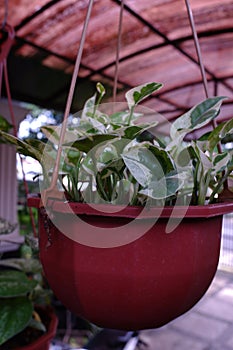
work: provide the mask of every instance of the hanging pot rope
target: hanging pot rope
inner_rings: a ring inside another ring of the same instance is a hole
[[[45,204],[49,195],[56,198],[61,196],[61,193],[58,191],[57,186],[58,175],[62,149],[62,145],[64,141],[67,123],[70,112],[71,107],[74,93],[77,79],[79,72],[80,65],[84,46],[87,32],[88,25],[90,20],[91,13],[94,0],[90,0],[89,3],[85,20],[81,37],[79,48],[77,54],[75,65],[73,73],[69,92],[66,105],[63,122],[62,124],[60,137],[58,146],[58,150],[57,154],[50,187],[43,192],[42,197],[42,202]]]
[[[194,20],[193,15],[193,13],[190,5],[189,0],[185,0],[188,15],[190,24],[192,31],[193,37],[197,55],[198,57],[199,65],[202,77],[202,80],[205,92],[206,98],[210,97],[207,80],[204,66],[201,51]],[[221,194],[221,198],[224,200],[228,200],[228,199],[232,200],[232,193],[229,189],[227,179],[224,184],[224,190]],[[214,130],[217,126],[217,124],[216,120],[212,120],[211,124]],[[218,151],[220,153],[222,153],[222,147],[220,141],[217,145]],[[223,174],[224,176],[224,171]]]
[[[116,55],[115,72],[114,77],[113,96],[113,102],[115,103],[116,101],[117,89],[119,73],[119,61],[120,57],[121,41],[122,32],[123,20],[124,4],[124,0],[121,0],[121,4],[119,20],[118,35],[117,42]]]
[[[205,70],[202,57],[200,46],[198,38],[197,33],[195,26],[194,18],[193,17],[193,13],[190,5],[189,0],[185,0],[187,12],[189,18],[190,26],[192,30],[192,33],[196,50],[196,51],[198,58],[200,70],[202,76],[202,80],[206,98],[209,98],[210,96],[208,88],[208,85]]]
[[[75,66],[72,77],[71,83],[64,115],[59,142],[57,155],[54,168],[50,187],[42,192],[42,202],[43,206],[46,203],[49,196],[51,197],[60,198],[63,194],[58,191],[57,186],[58,175],[62,149],[62,145],[64,141],[66,128],[67,124],[67,120],[69,115],[74,93],[76,83],[79,71],[82,55],[86,37],[88,25],[90,20],[91,13],[93,4],[93,0],[90,0],[87,11],[86,17],[83,28],[80,44],[76,59]],[[121,43],[122,24],[123,20],[124,0],[122,0],[119,20],[118,35],[116,54],[116,64],[114,84],[113,91],[113,101],[116,101],[117,88],[119,71],[119,62]]]
[[[92,8],[94,0],[90,0],[88,6],[87,12],[83,28],[79,49],[77,55],[69,92],[66,105],[61,131],[59,142],[57,155],[54,168],[50,187],[42,192],[42,198],[43,206],[47,201],[48,197],[61,198],[64,194],[58,190],[57,185],[58,176],[59,172],[59,168],[62,150],[62,145],[64,141],[68,117],[70,112],[72,102],[76,83],[79,71],[82,55],[86,37],[88,24],[89,24]],[[208,98],[209,94],[207,80],[200,47],[192,11],[189,0],[185,0],[188,15],[195,45],[196,51],[198,57],[201,74],[206,97]],[[113,101],[116,102],[117,87],[119,71],[119,63],[120,55],[121,39],[122,27],[124,4],[124,0],[121,0],[121,6],[118,31],[118,36],[116,54],[116,64],[114,80],[113,95]],[[212,124],[214,128],[217,127],[214,120]],[[221,153],[221,144],[218,145],[220,151]]]
[[[192,33],[196,50],[196,51],[198,58],[201,75],[206,98],[209,98],[210,96],[206,75],[206,74],[202,57],[201,50],[198,38],[197,33],[195,26],[194,18],[193,17],[193,13],[190,5],[189,0],[185,0],[186,6],[190,24],[191,30],[192,28]],[[216,128],[217,125],[216,120],[212,120],[212,124],[213,128]],[[221,152],[222,154],[221,145],[222,144],[218,144],[220,154]]]

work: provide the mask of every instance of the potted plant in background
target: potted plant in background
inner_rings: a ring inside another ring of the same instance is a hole
[[[27,244],[21,246],[22,257],[18,258],[7,258],[0,260],[0,346],[2,350],[14,350],[18,349],[23,350],[47,350],[53,337],[55,336],[57,324],[57,318],[52,308],[49,304],[51,294],[51,290],[45,286],[45,281],[41,274],[42,268],[40,262],[36,258],[32,256],[32,250]]]
[[[46,144],[38,140],[20,140],[3,131],[0,132],[2,140],[16,145],[19,152],[32,156],[41,162],[43,173],[43,186],[42,197],[30,196],[28,204],[39,208],[40,255],[47,279],[58,298],[71,310],[94,323],[103,327],[123,329],[138,329],[159,327],[190,309],[204,294],[212,280],[217,268],[220,246],[222,215],[233,210],[233,201],[224,202],[226,182],[233,169],[232,152],[219,152],[217,146],[220,141],[232,132],[233,120],[221,124],[195,141],[186,142],[186,135],[209,124],[218,114],[224,97],[210,98],[195,106],[171,124],[169,134],[165,136],[156,131],[159,125],[156,119],[156,114],[152,114],[152,121],[144,122],[143,112],[135,108],[140,102],[161,87],[161,83],[149,83],[130,90],[126,95],[128,109],[108,114],[101,110],[100,102],[105,92],[104,87],[98,82],[96,95],[87,101],[80,117],[75,117],[75,123],[68,125],[61,151],[58,179],[65,194],[61,197],[61,192],[50,187],[50,179],[56,160],[61,128],[44,127],[43,131],[50,140]]]

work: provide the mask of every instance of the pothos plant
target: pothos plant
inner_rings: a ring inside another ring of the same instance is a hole
[[[25,344],[31,339],[34,340],[34,337],[44,334],[46,332],[46,328],[35,306],[42,305],[44,306],[49,304],[51,295],[51,291],[46,285],[42,273],[42,268],[38,259],[33,256],[31,247],[27,244],[21,246],[21,258],[10,258],[0,260],[0,344],[1,348],[8,349],[14,348],[12,344],[20,346],[19,339],[22,338]]]
[[[144,122],[143,110],[137,111],[137,104],[162,87],[161,83],[152,82],[129,90],[125,95],[128,107],[124,110],[108,113],[102,111],[101,102],[105,94],[105,89],[101,83],[97,83],[97,90],[95,95],[87,100],[81,114],[73,116],[66,127],[66,133],[61,153],[59,179],[67,199],[71,201],[119,204],[144,205],[149,200],[152,205],[174,205],[174,201],[179,200],[180,205],[201,205],[217,202],[227,180],[233,169],[233,150],[219,152],[217,146],[223,139],[232,134],[233,126],[233,120],[221,123],[211,131],[202,135],[199,139],[188,142],[187,137],[190,133],[207,125],[218,116],[221,105],[225,97],[221,96],[207,99],[196,105],[170,124],[168,135],[162,135],[158,130],[159,124],[156,120],[156,112],[152,117],[152,121]],[[41,129],[48,139],[47,143],[33,139],[21,140],[2,130],[0,136],[2,141],[16,144],[18,152],[34,157],[41,163],[43,171],[43,180],[45,187],[49,185],[55,162],[61,130],[61,126],[46,126]]]

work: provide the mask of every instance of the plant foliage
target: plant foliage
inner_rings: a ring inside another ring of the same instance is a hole
[[[45,327],[35,309],[35,305],[45,305],[49,303],[50,295],[51,291],[43,287],[42,268],[38,260],[27,253],[27,257],[4,259],[0,260],[0,267],[3,268],[0,272],[0,346],[28,327],[35,328],[43,333],[46,331]],[[25,246],[28,252],[29,247]]]
[[[132,89],[126,93],[127,109],[123,111],[116,111],[109,114],[101,111],[100,103],[105,93],[104,87],[98,82],[96,95],[87,100],[77,123],[68,125],[62,149],[59,180],[69,200],[81,202],[109,203],[116,204],[144,205],[149,199],[152,205],[173,205],[175,200],[179,199],[179,203],[196,205],[210,203],[217,201],[226,180],[230,175],[233,169],[233,151],[218,153],[217,144],[226,137],[232,134],[233,126],[232,120],[220,124],[217,128],[194,141],[187,142],[187,136],[194,131],[208,125],[219,114],[221,105],[225,97],[215,97],[204,100],[179,117],[171,124],[168,135],[161,135],[155,112],[149,123],[144,117],[143,113],[137,111],[136,106],[143,100],[162,87],[161,83],[151,82]],[[19,152],[32,156],[41,162],[44,173],[44,180],[49,187],[49,178],[53,171],[60,137],[61,127],[51,126],[44,126],[42,131],[48,139],[47,145],[41,141],[19,140],[2,130],[0,136],[4,141],[15,144]]]

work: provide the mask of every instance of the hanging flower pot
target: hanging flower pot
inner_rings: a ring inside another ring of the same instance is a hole
[[[52,289],[65,306],[77,314],[102,327],[132,330],[160,327],[188,310],[199,301],[208,288],[215,274],[217,268],[220,248],[222,215],[233,210],[233,203],[189,207],[181,223],[176,227],[172,233],[166,233],[169,218],[173,208],[165,207],[157,221],[158,209],[152,208],[142,214],[141,209],[137,207],[126,208],[117,213],[106,214],[106,208],[101,206],[94,209],[85,204],[69,204],[56,200],[49,202],[50,210],[54,213],[52,222],[43,209],[39,209],[40,256],[48,280]],[[40,197],[30,197],[28,201],[29,205],[39,208],[40,202]],[[183,208],[177,208],[177,217],[173,220],[178,220]],[[100,242],[98,231],[107,237]],[[70,206],[74,214],[70,214]],[[137,232],[140,227],[141,236]]]
[[[233,169],[232,152],[216,152],[217,144],[232,132],[233,126],[232,120],[219,126],[209,134],[204,135],[196,142],[185,144],[186,137],[192,132],[207,125],[217,116],[224,97],[210,98],[194,107],[179,118],[171,125],[168,144],[165,136],[150,130],[157,127],[156,114],[149,124],[139,120],[142,115],[134,109],[138,103],[160,88],[162,84],[152,82],[130,90],[126,95],[129,110],[109,115],[98,110],[99,103],[105,92],[102,84],[97,84],[97,94],[86,102],[77,130],[66,128],[77,76],[93,1],[90,0],[66,106],[63,127],[59,130],[52,127],[42,128],[50,142],[46,145],[38,140],[23,141],[0,130],[1,140],[17,145],[18,151],[39,160],[42,164],[44,181],[42,197],[29,198],[29,205],[39,208],[40,256],[48,281],[59,299],[74,312],[103,327],[126,329],[137,329],[159,327],[190,309],[204,294],[212,280],[217,268],[220,246],[222,215],[233,211],[233,202],[221,203],[221,198],[226,196],[227,179]],[[65,199],[58,201],[54,195],[59,180],[65,192]]]
[[[233,132],[233,120],[224,123],[198,140],[186,143],[186,135],[207,125],[218,115],[224,97],[209,98],[195,106],[171,124],[168,136],[161,135],[157,129],[156,114],[152,114],[152,121],[144,122],[142,110],[136,111],[137,104],[163,85],[153,82],[132,89],[125,95],[129,107],[124,111],[111,114],[101,111],[99,103],[105,92],[101,84],[97,83],[97,94],[86,102],[77,127],[73,124],[60,127],[49,126],[41,128],[50,142],[20,140],[0,130],[3,140],[17,145],[19,152],[32,156],[41,162],[43,170],[43,184],[41,198],[33,197],[29,198],[29,205],[39,208],[40,256],[49,284],[63,304],[79,315],[103,327],[123,329],[137,329],[159,327],[190,309],[204,294],[212,280],[217,267],[220,246],[222,215],[233,211],[233,202],[222,203],[222,198],[226,196],[227,180],[233,169],[232,151],[218,151],[217,146],[221,139]],[[56,189],[59,182],[66,194]]]

